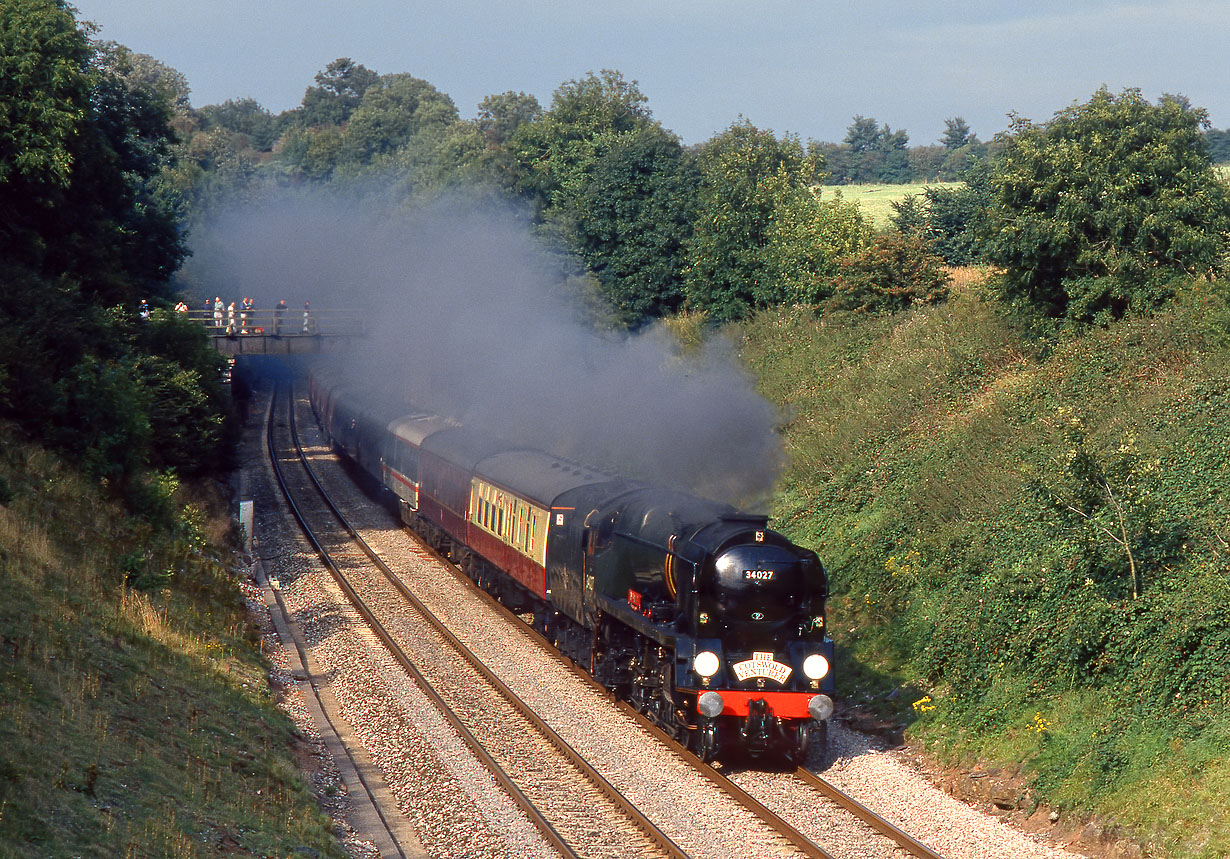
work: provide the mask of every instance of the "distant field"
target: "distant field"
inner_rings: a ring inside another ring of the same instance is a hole
[[[957,187],[964,183],[956,182],[934,182],[930,183],[890,184],[873,184],[825,186],[821,189],[821,199],[832,199],[839,194],[844,200],[857,202],[863,211],[873,222],[877,228],[887,227],[894,212],[892,203],[903,199],[909,195],[921,195],[927,187],[948,188]]]
[[[863,211],[873,222],[877,228],[887,227],[894,212],[892,203],[903,199],[910,194],[921,195],[927,187],[948,188],[959,187],[963,182],[934,182],[932,183],[886,184],[867,184],[823,186],[820,190],[822,199],[830,200],[839,194],[844,200],[857,202]],[[1220,164],[1213,167],[1224,181],[1230,184],[1230,164]]]

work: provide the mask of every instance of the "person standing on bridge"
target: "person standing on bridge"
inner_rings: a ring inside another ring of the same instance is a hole
[[[274,318],[274,336],[279,338],[284,323],[285,315],[288,309],[286,302],[283,298],[278,303],[275,309]]]
[[[235,302],[231,301],[227,308],[227,320],[226,335],[229,337],[234,337],[236,332],[236,311]]]
[[[241,309],[240,318],[240,333],[245,335],[249,333],[248,326],[250,315],[253,308],[253,300],[249,297],[243,297],[240,308]]]
[[[311,313],[310,300],[305,302],[304,307],[302,333],[305,334],[310,334],[314,333],[314,322]]]
[[[213,302],[213,316],[215,328],[220,331],[223,326],[223,317],[224,305],[219,295]]]

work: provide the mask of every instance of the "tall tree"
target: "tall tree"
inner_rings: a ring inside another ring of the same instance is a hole
[[[220,104],[203,106],[199,111],[205,131],[220,128],[246,136],[251,147],[256,151],[269,152],[277,138],[277,123],[271,113],[252,98],[229,99]]]
[[[829,151],[828,159],[833,181],[840,183],[879,182],[905,182],[912,178],[908,147],[908,133],[902,129],[894,131],[886,124],[880,125],[872,118],[856,115],[846,134],[843,146]]]
[[[1175,277],[1215,273],[1224,267],[1230,221],[1230,191],[1213,171],[1202,129],[1208,125],[1206,113],[1170,96],[1152,105],[1134,88],[1115,95],[1103,87],[1086,103],[1067,107],[1042,126],[1014,117],[1012,131],[992,177],[998,204],[991,212],[989,260],[1005,268],[1007,292],[1032,301],[1050,314],[1083,320],[1115,318],[1130,310],[1156,306],[1172,297]]]
[[[521,170],[517,186],[534,196],[541,204],[567,208],[567,201],[554,197],[574,193],[575,189],[567,186],[583,180],[585,172],[595,159],[598,140],[605,135],[629,132],[653,122],[645,96],[634,81],[627,81],[619,71],[604,70],[599,74],[589,73],[586,77],[564,83],[555,92],[550,110],[535,121],[521,124],[515,132],[512,147]]]
[[[508,143],[521,125],[536,120],[542,116],[543,110],[537,99],[532,95],[521,92],[508,91],[500,94],[487,95],[478,106],[477,121],[478,127],[489,147],[494,148],[502,147]]]
[[[972,142],[976,142],[977,139],[966,122],[961,116],[945,119],[945,132],[940,141],[941,145],[950,150],[958,149]]]
[[[316,86],[306,90],[296,118],[298,124],[306,126],[339,125],[347,120],[361,102],[368,88],[375,84],[380,77],[377,73],[344,56],[334,60],[315,76]]]
[[[378,81],[367,87],[359,105],[351,115],[345,131],[346,147],[358,160],[367,161],[378,155],[394,152],[425,128],[446,126],[458,121],[458,111],[451,98],[426,81],[408,74],[393,74],[380,77]]]
[[[600,281],[602,292],[622,323],[632,326],[678,309],[683,297],[684,246],[691,233],[696,207],[695,189],[699,179],[693,158],[683,148],[676,137],[655,124],[608,136],[587,172],[587,179],[577,193],[572,214],[572,241]]]
[[[880,149],[881,131],[875,119],[856,115],[848,128],[847,133],[843,141],[853,153],[860,153]]]
[[[825,214],[812,190],[822,177],[823,161],[816,147],[805,149],[796,137],[776,138],[771,130],[760,130],[744,118],[701,147],[698,157],[702,175],[694,234],[688,248],[685,289],[688,304],[719,322],[742,318],[755,309],[798,298],[788,293],[791,283],[805,282],[825,258],[824,247],[798,238],[816,234]],[[791,280],[783,280],[782,273],[791,272]]]
[[[24,204],[36,210],[53,205],[71,181],[76,154],[73,150],[87,120],[88,99],[93,83],[90,61],[92,54],[87,35],[78,28],[68,5],[60,0],[34,0],[24,3],[6,3],[0,6],[0,188],[6,212],[16,214],[12,206]],[[8,240],[5,252],[12,252],[13,233],[20,222],[16,217],[0,218],[0,242]]]
[[[37,0],[0,6],[0,106],[0,211],[0,254],[51,276],[67,276],[73,285],[109,305],[137,299],[138,293],[163,289],[185,252],[177,226],[177,202],[159,178],[171,160],[170,145],[175,136],[169,124],[175,108],[175,88],[161,85],[173,75],[146,77],[133,74],[133,53],[103,44],[96,53],[66,4],[58,0]]]

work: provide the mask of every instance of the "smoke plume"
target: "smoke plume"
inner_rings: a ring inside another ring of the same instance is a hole
[[[509,440],[583,462],[744,506],[762,506],[784,462],[775,409],[757,393],[729,343],[716,337],[698,353],[680,357],[674,338],[660,326],[627,336],[603,335],[583,321],[554,260],[532,237],[526,218],[511,210],[452,202],[409,213],[374,201],[321,192],[297,192],[234,208],[194,234],[189,275],[203,294],[253,298],[266,309],[284,298],[293,311],[309,299],[315,309],[354,308],[363,314],[370,336],[342,359],[353,373],[388,393],[390,401],[405,398],[468,424],[486,426]]]

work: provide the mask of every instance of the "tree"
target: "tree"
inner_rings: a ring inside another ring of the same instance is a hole
[[[187,114],[190,110],[190,88],[186,77],[179,71],[166,65],[149,55],[136,52],[117,42],[107,41],[94,45],[100,57],[99,65],[106,68],[113,74],[121,78],[129,89],[140,89],[150,93],[153,98],[168,107],[175,114]]]
[[[912,178],[908,146],[908,133],[904,130],[893,131],[887,124],[880,125],[872,118],[856,115],[844,139],[844,146],[828,153],[828,161],[833,181],[840,184],[866,182],[906,182]]]
[[[489,95],[480,102],[477,115],[478,127],[489,148],[501,148],[509,142],[518,128],[524,124],[539,119],[544,111],[535,96],[520,92],[508,91],[500,94]]]
[[[778,140],[770,130],[760,130],[744,118],[707,143],[699,151],[701,180],[695,229],[687,251],[685,292],[690,308],[704,311],[717,323],[742,318],[753,310],[791,300],[808,300],[795,291],[808,292],[812,277],[829,257],[824,246],[804,239],[821,231],[825,213],[813,190],[821,179],[823,162],[817,147],[804,148],[795,136]]]
[[[276,121],[270,112],[252,98],[229,99],[219,105],[207,105],[199,110],[205,131],[222,128],[247,137],[249,145],[256,151],[269,152],[278,136]]]
[[[879,149],[881,140],[881,131],[875,119],[856,115],[847,130],[847,134],[843,141],[849,148],[851,152],[862,153]]]
[[[537,120],[520,124],[514,134],[511,147],[515,154],[519,175],[514,178],[518,189],[531,195],[542,205],[552,205],[559,209],[568,209],[567,195],[575,193],[577,183],[584,184],[584,174],[597,156],[598,139],[608,135],[630,132],[655,122],[646,106],[647,99],[634,81],[627,81],[618,70],[603,70],[598,76],[591,72],[583,79],[567,81],[558,88],[553,97],[551,109]]]
[[[1230,189],[1213,173],[1202,128],[1208,125],[1206,114],[1172,97],[1151,105],[1135,88],[1114,96],[1104,86],[1086,103],[1064,109],[1042,127],[1017,117],[991,177],[998,203],[990,215],[989,261],[1004,267],[1007,294],[1025,298],[1049,314],[1080,320],[1116,319],[1126,311],[1156,306],[1173,297],[1176,278],[1216,273],[1223,265],[1230,222]]]
[[[92,85],[90,68],[91,50],[86,34],[78,29],[69,7],[61,0],[33,0],[23,3],[5,3],[0,9],[0,183],[9,188],[21,187],[24,193],[48,193],[69,183],[74,159],[71,142],[78,136],[85,121],[88,93]]]
[[[1230,129],[1223,130],[1209,129],[1206,133],[1211,159],[1215,164],[1222,164],[1230,162]]]
[[[387,170],[397,177],[396,192],[408,199],[431,199],[447,191],[463,190],[482,194],[484,185],[495,185],[488,163],[483,159],[487,152],[482,136],[475,122],[455,122],[448,125],[432,125],[422,129],[393,155],[378,163],[381,170]]]
[[[380,77],[378,81],[367,87],[359,105],[351,115],[345,130],[346,150],[357,160],[366,162],[378,155],[394,152],[426,128],[446,126],[458,121],[458,111],[451,98],[426,81],[408,74],[393,74]]]
[[[951,188],[927,187],[921,195],[910,195],[894,206],[893,225],[904,235],[920,235],[927,243],[930,249],[950,265],[959,266],[977,265],[983,262],[984,247],[988,239],[987,217],[995,198],[990,183],[990,162],[977,160],[963,175],[964,184]]]
[[[951,150],[959,149],[968,144],[977,142],[977,137],[972,133],[970,128],[963,118],[957,117],[945,119],[945,132],[940,141],[944,148]]]
[[[122,303],[163,289],[185,252],[178,229],[178,202],[160,177],[170,164],[175,88],[156,83],[174,77],[169,73],[147,79],[132,74],[134,54],[101,44],[96,54],[66,5],[58,0],[37,0],[31,3],[5,4],[0,11],[0,95],[0,212],[0,255],[51,277],[66,276],[66,287],[97,295],[103,303]]]
[[[858,312],[893,312],[907,308],[914,304],[934,303],[947,298],[949,277],[942,267],[943,261],[932,252],[922,234],[907,235],[898,232],[875,237],[869,248],[842,258],[829,307]]]
[[[572,219],[572,241],[600,282],[601,291],[622,323],[633,326],[676,310],[683,301],[683,249],[691,233],[696,209],[695,189],[700,177],[693,158],[683,149],[677,138],[653,123],[625,133],[613,134],[599,144],[597,156],[587,172],[587,180],[576,196]]]
[[[126,490],[155,458],[163,465],[191,468],[215,461],[222,390],[215,382],[218,357],[210,351],[201,328],[176,317],[177,330],[136,319],[137,301],[167,295],[170,277],[185,255],[179,228],[179,201],[167,177],[174,164],[172,118],[186,106],[187,90],[182,74],[115,43],[91,44],[69,7],[59,0],[0,3],[0,244],[0,415],[75,457],[88,472]]]
[[[779,206],[769,230],[765,258],[769,279],[776,284],[775,295],[765,295],[765,304],[819,304],[829,296],[833,287],[833,279],[839,272],[842,258],[862,252],[873,239],[874,228],[857,203],[842,200],[839,195],[830,200],[817,201],[810,187],[807,194],[792,194]]]
[[[344,56],[334,60],[315,76],[317,86],[306,89],[296,120],[302,126],[339,125],[346,121],[359,106],[367,90],[379,80],[379,74]]]

